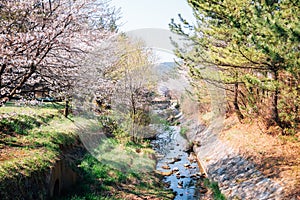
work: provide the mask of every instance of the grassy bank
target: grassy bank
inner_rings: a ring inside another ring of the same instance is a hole
[[[20,173],[26,176],[30,175],[31,172],[38,170],[42,170],[50,166],[57,158],[61,151],[61,147],[74,143],[78,137],[75,132],[76,128],[69,119],[67,119],[61,116],[56,108],[41,108],[19,107],[10,106],[0,108],[0,152],[1,156],[0,169],[0,180],[13,176]]]
[[[89,153],[80,164],[79,167],[81,172],[83,176],[83,181],[79,184],[75,190],[65,196],[57,199],[64,200],[70,199],[72,200],[87,199],[87,200],[110,199],[173,199],[174,195],[170,190],[163,190],[164,186],[160,181],[162,177],[152,172],[144,173],[138,173],[134,171],[129,171],[123,172],[119,170],[115,169],[110,166],[100,162],[92,156]]]
[[[57,160],[61,158],[62,151],[64,147],[74,144],[78,141],[78,137],[76,133],[77,128],[71,120],[63,117],[59,112],[63,105],[44,104],[44,106],[36,107],[19,107],[12,104],[0,108],[0,190],[0,198],[3,199],[40,199],[46,196],[48,192],[48,185],[47,178],[50,167],[53,167]]]
[[[83,125],[87,128],[96,128],[89,126],[89,120],[81,117],[74,117],[66,118],[62,116],[61,111],[63,105],[44,104],[46,105],[39,107],[19,107],[12,105],[0,108],[0,199],[9,199],[13,194],[16,199],[21,199],[24,194],[33,199],[40,199],[46,192],[45,173],[62,155],[65,147],[78,143],[78,132],[82,131]],[[60,199],[141,199],[145,198],[158,199],[172,199],[173,192],[165,190],[161,182],[161,177],[153,172],[147,172],[141,173],[133,170],[123,171],[116,169],[111,166],[99,161],[88,153],[82,160],[76,160],[77,170],[81,177],[80,184],[73,190],[66,194]],[[151,154],[149,147],[149,140],[139,144],[128,142],[125,145],[115,138],[111,138],[114,144],[125,147],[126,152],[130,153],[135,152],[147,152]],[[80,123],[80,129],[76,124]]]

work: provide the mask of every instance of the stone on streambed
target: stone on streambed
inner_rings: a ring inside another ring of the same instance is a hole
[[[154,170],[156,171],[154,172],[163,176],[169,176],[173,174],[173,171],[169,171],[163,172],[158,170]]]
[[[187,163],[183,165],[185,166],[183,167],[187,168],[191,167],[191,165]]]
[[[175,157],[176,158],[172,158],[172,160],[167,163],[169,164],[175,164],[173,163],[181,161],[181,158]]]
[[[159,159],[159,158],[163,158],[165,156],[162,154],[157,153],[156,152],[155,157]]]
[[[206,178],[206,174],[204,173],[197,173],[195,174],[201,178]]]
[[[168,170],[171,169],[168,165],[164,165],[160,168]]]
[[[192,163],[196,163],[197,161],[196,156],[192,153],[190,154],[189,155],[187,159]]]
[[[181,158],[177,157],[173,159],[175,160],[175,162],[181,161]]]
[[[174,172],[175,172],[179,171],[179,168],[177,167],[175,167],[171,170]]]
[[[183,181],[181,180],[179,181],[178,182],[178,188],[182,188],[183,186]]]
[[[201,142],[199,141],[193,141],[193,145],[197,146],[195,147],[200,147],[201,146]]]
[[[189,177],[191,178],[195,180],[196,180],[200,179],[200,175],[199,177],[198,174],[193,174]]]

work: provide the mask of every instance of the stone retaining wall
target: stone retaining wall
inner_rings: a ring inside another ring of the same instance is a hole
[[[12,199],[17,200],[38,200],[51,199],[58,196],[63,192],[67,190],[72,188],[73,185],[75,185],[79,177],[72,167],[70,167],[70,163],[77,159],[76,156],[80,158],[84,156],[85,151],[77,140],[77,143],[63,148],[61,155],[57,159],[55,163],[54,163],[46,169],[38,169],[31,172],[28,176],[20,172],[13,174],[8,178],[0,182],[0,200],[10,200]]]
[[[218,133],[220,129],[216,125],[206,128],[200,125],[197,121],[188,123],[192,124],[191,131],[187,135],[188,139],[194,143],[193,149],[197,156],[199,162],[210,180],[217,182],[222,193],[229,199],[236,199],[263,200],[270,199],[279,200],[283,200],[283,188],[277,183],[264,176],[260,171],[256,169],[255,165],[244,158],[223,142],[218,139]]]
[[[47,198],[52,198],[58,196],[64,191],[68,190],[69,189],[76,184],[78,177],[76,173],[70,168],[66,161],[67,160],[60,160],[55,163],[55,164],[49,171],[47,184],[48,190]]]

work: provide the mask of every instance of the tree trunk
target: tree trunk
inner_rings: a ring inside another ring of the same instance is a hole
[[[66,99],[65,104],[64,116],[67,118],[69,114],[69,100],[67,100]]]
[[[278,82],[278,71],[276,70],[277,71],[273,71],[274,75],[274,80],[276,85],[275,86],[275,90],[273,95],[272,104],[272,119],[277,125],[281,127],[281,124],[279,116],[278,107],[279,90],[277,82]]]
[[[237,81],[234,85],[234,100],[233,104],[234,104],[235,113],[236,113],[238,118],[240,122],[244,119],[244,117],[240,110],[238,102],[238,94],[239,92],[238,88],[238,84]]]

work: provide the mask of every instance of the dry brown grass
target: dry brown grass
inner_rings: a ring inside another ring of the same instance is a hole
[[[266,130],[265,126],[261,124],[259,119],[251,121],[245,122],[242,125],[235,116],[230,116],[225,120],[224,129],[221,135],[221,139],[227,143],[235,149],[242,155],[255,163],[258,169],[266,176],[282,185],[286,195],[285,199],[291,199],[293,198],[300,199],[300,135],[299,133],[294,136],[283,136],[277,133],[277,129],[273,127]]]

